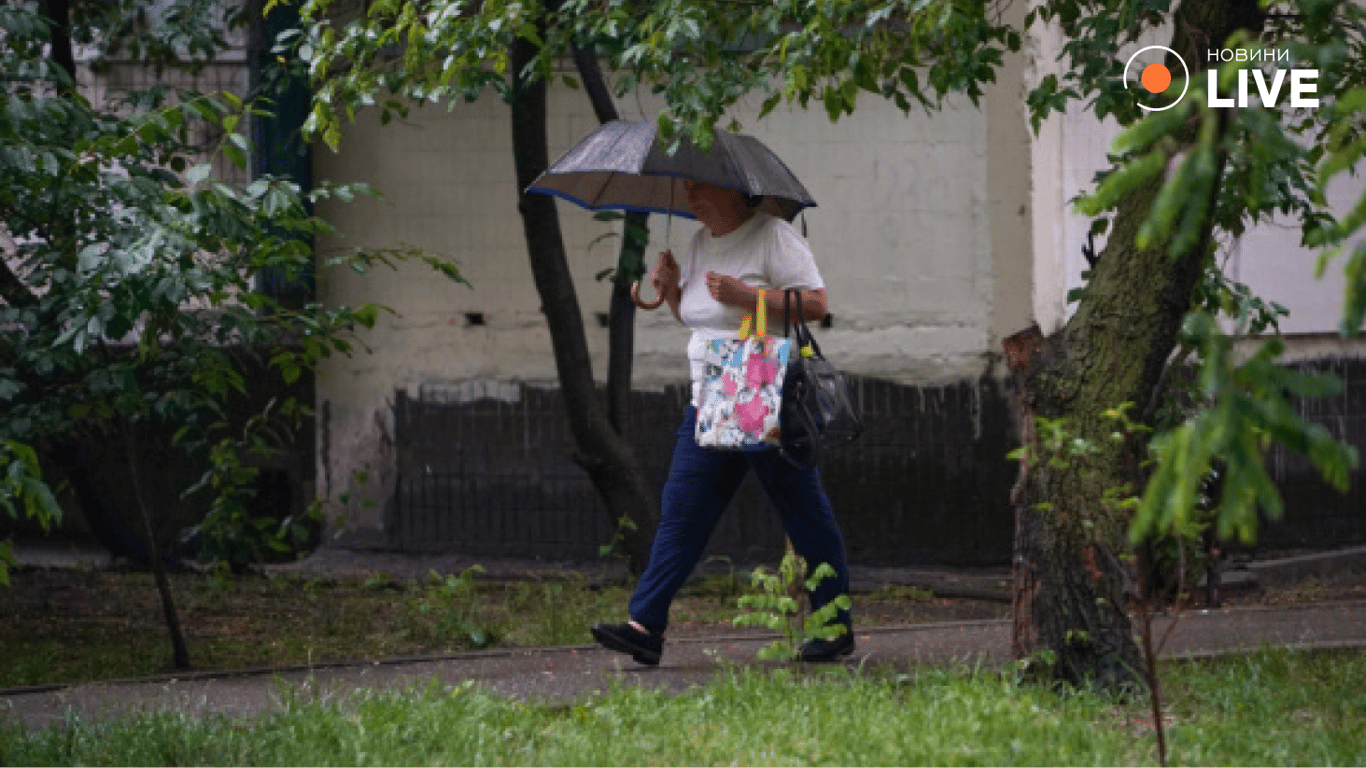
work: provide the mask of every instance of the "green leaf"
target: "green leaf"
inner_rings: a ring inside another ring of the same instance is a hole
[[[828,87],[823,90],[821,98],[828,117],[831,122],[837,122],[840,115],[844,111],[845,101],[843,93],[834,87]]]
[[[1081,215],[1092,218],[1113,207],[1120,199],[1129,194],[1140,185],[1163,171],[1167,158],[1165,152],[1159,149],[1155,149],[1142,157],[1132,161],[1106,178],[1091,196],[1082,199],[1076,203],[1076,209]]]
[[[227,159],[240,169],[246,170],[247,165],[247,157],[239,147],[233,144],[225,144],[221,146],[220,150]]]
[[[1144,118],[1122,131],[1112,142],[1112,148],[1115,153],[1123,154],[1148,148],[1152,143],[1167,135],[1188,120],[1194,108],[1194,98],[1182,102],[1171,108],[1150,113]]]
[[[765,99],[761,106],[758,119],[762,119],[774,110],[781,101],[783,95],[780,91],[772,94]]]

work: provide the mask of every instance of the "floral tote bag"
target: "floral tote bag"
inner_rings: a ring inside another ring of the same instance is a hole
[[[704,356],[704,377],[701,387],[695,432],[696,441],[699,446],[733,450],[762,450],[779,446],[781,436],[779,424],[784,380],[793,347],[791,339],[767,335],[765,292],[759,291],[755,314],[746,316],[736,339],[717,339],[709,342]],[[749,334],[753,323],[755,334]]]

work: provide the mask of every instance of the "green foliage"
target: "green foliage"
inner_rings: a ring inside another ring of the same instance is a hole
[[[61,509],[47,485],[43,481],[37,454],[31,447],[10,439],[2,439],[0,445],[0,504],[10,518],[28,517],[37,520],[45,529],[61,519]],[[9,570],[14,564],[9,541],[0,541],[0,587],[9,586]]]
[[[1300,110],[1254,105],[1230,111],[1209,108],[1202,61],[1193,61],[1191,89],[1179,107],[1142,116],[1117,76],[1121,65],[1112,52],[1170,20],[1170,5],[1112,0],[1094,3],[1053,0],[1030,12],[1032,17],[1059,23],[1065,37],[1062,81],[1046,82],[1030,101],[1036,122],[1065,107],[1068,99],[1046,97],[1054,93],[1090,99],[1098,118],[1112,114],[1125,128],[1113,142],[1112,167],[1100,175],[1095,191],[1078,201],[1078,210],[1092,218],[1115,210],[1137,187],[1167,171],[1155,203],[1143,216],[1135,242],[1142,248],[1162,247],[1172,258],[1215,249],[1200,237],[1205,221],[1213,220],[1215,236],[1239,237],[1250,225],[1275,218],[1300,224],[1305,246],[1328,248],[1318,264],[1321,273],[1366,220],[1366,195],[1356,202],[1346,216],[1336,221],[1326,207],[1327,182],[1357,164],[1363,153],[1360,126],[1366,99],[1359,84],[1366,75],[1366,38],[1360,32],[1366,11],[1357,3],[1310,0],[1277,4],[1260,39],[1243,32],[1202,45],[1200,49],[1288,50],[1291,61],[1278,66],[1318,69],[1320,109]],[[1311,458],[1330,481],[1341,488],[1357,461],[1354,450],[1334,442],[1322,428],[1297,417],[1287,397],[1315,397],[1331,391],[1329,380],[1288,372],[1272,364],[1284,344],[1272,339],[1244,365],[1233,364],[1231,340],[1212,319],[1219,312],[1231,318],[1238,333],[1257,334],[1273,330],[1286,309],[1253,296],[1246,286],[1228,279],[1211,259],[1184,329],[1182,358],[1193,352],[1202,372],[1194,397],[1177,397],[1194,403],[1196,412],[1180,414],[1177,427],[1156,437],[1152,448],[1158,464],[1129,533],[1134,541],[1170,535],[1189,536],[1201,529],[1198,505],[1216,459],[1227,465],[1217,477],[1223,493],[1214,520],[1217,535],[1251,540],[1260,512],[1277,518],[1282,504],[1260,458],[1273,440]],[[1341,327],[1344,336],[1359,332],[1366,309],[1366,255],[1358,248],[1344,263],[1348,284]],[[1226,89],[1244,63],[1233,61],[1220,65],[1217,77]]]
[[[1043,461],[1051,469],[1064,469],[1072,465],[1074,459],[1094,455],[1097,451],[1095,444],[1087,438],[1074,435],[1068,430],[1066,418],[1053,418],[1035,416],[1035,433],[1038,442],[1037,446],[1023,445],[1007,454],[1008,459],[1035,462]]]
[[[1076,432],[1066,418],[1035,417],[1034,441],[1007,453],[1007,459],[1026,461],[1053,471],[1069,471],[1084,475],[1099,476],[1103,466],[1118,459],[1114,450],[1132,438],[1150,433],[1152,428],[1135,420],[1131,413],[1134,403],[1126,402],[1102,412],[1104,422],[1111,425],[1108,432],[1092,437]],[[1087,544],[1094,544],[1107,551],[1112,550],[1113,543],[1098,537],[1100,530],[1096,525],[1103,515],[1113,520],[1128,521],[1137,504],[1132,483],[1125,482],[1097,489],[1099,493],[1094,505],[1083,504],[1071,510],[1073,514],[1079,514],[1087,537]],[[1034,509],[1043,512],[1053,511],[1053,504],[1043,501],[1034,503]]]
[[[0,482],[0,504],[10,517],[17,518],[23,515],[37,520],[46,527],[60,521],[62,512],[50,490],[43,481],[37,454],[31,447],[10,439],[0,440],[0,467],[5,467]]]
[[[1273,440],[1312,459],[1332,486],[1345,490],[1359,458],[1355,448],[1336,442],[1322,425],[1304,421],[1289,399],[1329,396],[1340,391],[1341,384],[1335,377],[1302,373],[1275,366],[1274,361],[1285,345],[1278,337],[1266,340],[1255,354],[1239,365],[1234,358],[1232,341],[1209,315],[1197,311],[1187,318],[1183,332],[1199,347],[1204,362],[1197,384],[1206,407],[1174,429],[1155,438],[1152,447],[1158,463],[1129,532],[1133,541],[1188,529],[1214,459],[1222,460],[1222,498],[1214,520],[1218,537],[1253,541],[1260,514],[1278,520],[1284,506],[1265,466],[1262,454]]]
[[[300,8],[305,29],[280,41],[299,53],[318,92],[306,129],[335,147],[340,139],[340,121],[364,107],[380,108],[382,120],[405,103],[451,103],[475,99],[487,89],[509,98],[508,49],[515,39],[530,41],[540,50],[532,76],[554,78],[556,61],[576,46],[597,52],[619,73],[615,88],[620,96],[644,84],[664,96],[670,109],[659,116],[662,135],[676,142],[686,136],[706,148],[722,115],[749,92],[765,92],[765,114],[784,101],[805,108],[816,102],[835,120],[854,111],[861,93],[892,100],[905,112],[916,105],[935,110],[950,93],[963,93],[976,104],[1006,52],[1021,47],[1020,32],[1000,23],[984,0],[864,0],[819,4],[796,0],[757,4],[675,0],[636,4],[595,0],[567,0],[552,11],[538,3],[488,2],[472,7],[457,0],[371,3],[362,16],[343,21],[336,0],[312,0]]]
[[[255,414],[248,419],[240,436],[225,435],[208,449],[209,464],[201,479],[183,493],[188,496],[201,492],[209,494],[210,506],[204,518],[181,533],[182,541],[194,543],[199,559],[211,567],[221,564],[233,573],[241,574],[250,564],[263,562],[269,554],[286,554],[302,548],[312,536],[311,526],[321,525],[321,500],[315,500],[301,516],[289,515],[281,519],[269,516],[253,515],[251,502],[258,492],[256,482],[260,476],[260,467],[254,462],[267,461],[292,444],[294,430],[302,426],[302,419],[310,410],[289,397],[279,408],[273,399],[261,413]],[[210,428],[209,433],[227,432],[230,425],[221,422]]]
[[[1141,248],[1163,244],[1174,258],[1196,249],[1202,221],[1210,213],[1218,229],[1238,237],[1253,223],[1268,221],[1273,216],[1299,223],[1310,248],[1343,243],[1366,222],[1366,196],[1355,203],[1347,216],[1337,222],[1325,207],[1327,182],[1359,161],[1362,152],[1359,124],[1366,98],[1359,84],[1366,75],[1366,38],[1359,34],[1366,10],[1353,2],[1302,0],[1280,4],[1260,39],[1242,30],[1226,40],[1211,40],[1200,49],[1241,49],[1256,53],[1287,50],[1290,60],[1277,66],[1317,69],[1320,108],[1294,111],[1284,106],[1268,108],[1257,102],[1245,109],[1223,110],[1208,107],[1207,79],[1197,76],[1205,61],[1187,61],[1193,77],[1188,94],[1177,107],[1142,116],[1119,77],[1122,64],[1113,54],[1118,46],[1131,44],[1169,19],[1170,7],[1132,0],[1106,0],[1096,3],[1053,0],[1032,12],[1038,19],[1058,21],[1065,35],[1063,89],[1056,83],[1044,83],[1042,91],[1064,91],[1077,98],[1089,98],[1098,117],[1113,115],[1125,128],[1113,143],[1114,165],[1097,188],[1077,206],[1091,217],[1112,208],[1131,190],[1168,164],[1174,164],[1151,211],[1147,212],[1137,240]],[[1363,305],[1360,288],[1351,287],[1345,312],[1343,333],[1355,333],[1362,324],[1351,308]],[[1066,107],[1068,99],[1031,99],[1036,121]],[[1246,63],[1234,60],[1220,64],[1217,77],[1226,89]]]
[[[629,516],[623,515],[618,519],[616,529],[611,540],[599,546],[599,557],[606,559],[618,553],[618,549],[628,532],[637,530],[638,526]]]
[[[482,566],[474,565],[464,570],[458,575],[443,575],[431,570],[428,575],[431,583],[416,600],[417,611],[425,622],[417,634],[422,637],[442,641],[454,640],[470,647],[484,647],[495,641],[488,631],[472,617],[466,606],[475,596],[475,575],[485,572]]]
[[[799,657],[802,644],[811,639],[832,639],[846,632],[848,627],[837,621],[837,612],[849,609],[851,602],[848,595],[841,595],[809,615],[804,615],[800,591],[813,592],[825,579],[837,577],[833,567],[821,562],[807,577],[805,561],[789,545],[777,573],[771,573],[761,567],[754,568],[751,585],[759,589],[759,593],[740,596],[737,606],[748,611],[737,616],[733,622],[736,626],[757,626],[780,632],[784,635],[758,653],[759,658],[771,660],[794,660]]]
[[[200,485],[219,494],[214,513],[205,524],[210,540],[227,542],[234,526],[261,527],[240,515],[243,489],[254,475],[248,460],[236,453],[262,441],[210,439],[222,427],[227,402],[246,393],[240,370],[245,358],[263,357],[287,384],[331,354],[350,354],[357,332],[373,326],[380,307],[287,306],[254,289],[257,277],[268,271],[296,282],[314,273],[312,240],[333,230],[310,212],[310,203],[324,195],[349,199],[367,188],[326,184],[307,191],[288,179],[263,176],[243,185],[215,178],[211,161],[219,156],[243,170],[252,144],[239,129],[267,113],[268,103],[244,101],[232,93],[206,94],[156,85],[143,90],[113,91],[107,101],[91,101],[47,54],[52,35],[65,34],[103,56],[129,52],[154,66],[191,66],[220,47],[218,18],[207,12],[208,0],[175,0],[152,12],[151,29],[129,31],[119,20],[137,18],[138,3],[81,4],[68,28],[56,30],[33,3],[9,3],[0,8],[0,69],[6,87],[0,93],[0,205],[11,250],[0,264],[0,434],[34,446],[72,438],[81,429],[130,430],[147,421],[173,425],[182,446],[203,449],[215,465]],[[354,253],[332,261],[363,269],[388,257],[384,253]],[[21,485],[0,487],[5,504],[38,497]],[[424,254],[422,258],[452,279],[461,280],[454,265]]]
[[[870,2],[866,0],[819,4],[791,0],[769,3],[658,2],[640,5],[571,0],[562,7],[557,19],[580,39],[591,40],[616,68],[629,73],[618,82],[618,93],[627,93],[639,83],[649,84],[667,101],[670,111],[659,118],[667,136],[687,136],[706,147],[713,125],[747,93],[767,93],[760,113],[768,113],[783,102],[803,108],[818,104],[832,121],[854,112],[861,94],[892,100],[905,112],[915,105],[935,110],[949,93],[963,93],[976,104],[983,93],[982,84],[993,81],[1004,52],[1020,48],[1019,32],[1001,24],[988,4],[974,0],[918,0],[914,2]]]

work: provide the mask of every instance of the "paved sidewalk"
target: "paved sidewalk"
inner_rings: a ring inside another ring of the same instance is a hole
[[[757,651],[771,642],[771,637],[748,635],[683,639],[667,643],[660,668],[641,668],[627,657],[592,646],[497,651],[306,668],[241,671],[39,689],[0,691],[0,720],[15,719],[34,729],[65,722],[69,715],[87,720],[167,708],[197,715],[248,716],[278,706],[287,692],[299,698],[337,698],[358,690],[401,688],[434,680],[453,685],[473,680],[500,694],[524,700],[571,701],[607,688],[614,682],[682,690],[700,684],[732,665],[765,667],[773,664],[755,661]],[[1169,658],[1196,657],[1269,646],[1304,648],[1366,647],[1366,601],[1345,601],[1270,607],[1191,611],[1180,615],[1163,654]],[[1010,626],[1006,620],[860,629],[856,634],[858,649],[847,665],[909,669],[917,665],[955,663],[996,665],[1009,661]],[[1159,634],[1171,620],[1166,617],[1158,622]]]

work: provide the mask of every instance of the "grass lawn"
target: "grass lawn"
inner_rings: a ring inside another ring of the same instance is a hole
[[[470,686],[369,694],[317,704],[287,699],[282,710],[253,720],[219,717],[200,720],[171,711],[110,723],[76,724],[32,734],[0,725],[0,764],[45,765],[576,765],[1145,765],[1158,761],[1145,702],[1018,682],[1009,670],[925,669],[912,672],[828,670],[806,673],[792,667],[758,672],[747,668],[720,675],[709,685],[680,695],[623,686],[571,705],[521,704]],[[1292,652],[1280,650],[1203,662],[1167,664],[1168,734],[1172,763],[1198,765],[1366,765],[1366,652]]]

